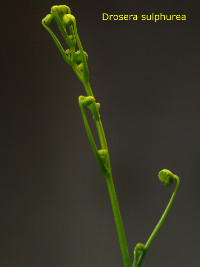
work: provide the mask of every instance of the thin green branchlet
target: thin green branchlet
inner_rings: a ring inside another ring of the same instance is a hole
[[[87,96],[80,96],[78,100],[86,131],[91,146],[100,169],[106,181],[113,211],[116,226],[121,250],[124,267],[139,267],[149,247],[156,235],[169,211],[177,191],[179,184],[179,180],[178,176],[174,175],[168,170],[164,170],[159,173],[159,178],[163,183],[164,185],[169,186],[177,178],[177,185],[169,203],[164,213],[155,229],[146,244],[144,245],[140,243],[135,246],[134,253],[134,261],[132,266],[131,264],[126,239],[123,226],[119,207],[116,194],[112,176],[109,153],[106,139],[99,112],[100,104],[96,102],[89,81],[90,77],[87,63],[88,57],[87,53],[84,51],[78,35],[75,17],[72,15],[69,7],[64,5],[54,6],[51,9],[51,14],[49,14],[42,20],[42,24],[52,37],[60,52],[64,60],[71,66],[78,78],[82,83],[85,89]],[[95,122],[100,142],[100,149],[98,149],[93,137],[87,118],[85,111],[87,107],[92,113],[94,122]],[[53,19],[55,21],[69,49],[65,50],[53,32],[48,26]]]
[[[166,169],[161,170],[158,175],[160,181],[161,181],[164,186],[168,187],[172,185],[174,181],[176,181],[176,185],[175,189],[167,206],[164,212],[155,228],[152,233],[145,245],[142,245],[143,249],[142,250],[140,246],[140,250],[136,247],[139,245],[136,245],[134,252],[134,256],[135,256],[134,260],[133,267],[140,267],[143,260],[151,244],[155,238],[159,230],[163,224],[175,198],[177,191],[179,187],[180,181],[179,177],[168,170]],[[136,256],[135,254],[135,250],[137,251]],[[139,253],[140,255],[138,259],[138,257]]]

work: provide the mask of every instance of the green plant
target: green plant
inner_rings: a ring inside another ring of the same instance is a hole
[[[79,96],[79,104],[88,137],[93,151],[101,171],[105,178],[109,193],[114,216],[124,265],[124,267],[140,267],[143,259],[156,235],[163,223],[170,209],[176,194],[180,182],[178,177],[165,169],[159,172],[159,178],[164,186],[170,186],[175,179],[177,181],[175,189],[167,207],[150,237],[144,246],[141,242],[135,246],[134,253],[134,260],[132,266],[130,259],[126,239],[122,222],[114,185],[112,175],[109,154],[106,139],[99,112],[100,104],[97,103],[93,95],[89,81],[89,72],[87,63],[88,55],[83,49],[78,35],[75,17],[71,13],[70,8],[64,5],[54,6],[51,9],[51,14],[49,14],[42,20],[42,24],[50,34],[61,53],[61,54],[64,59],[73,69],[77,76],[84,86],[87,96]],[[85,111],[86,107],[90,109],[92,113],[94,121],[96,125],[101,146],[101,150],[98,150],[92,135]],[[51,22],[54,19],[61,33],[69,48],[65,51],[57,38],[48,26]],[[75,50],[77,46],[79,50]]]

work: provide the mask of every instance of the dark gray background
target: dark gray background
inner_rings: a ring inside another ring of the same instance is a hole
[[[88,62],[91,78],[91,83],[96,100],[101,103],[101,116],[109,146],[113,175],[120,206],[131,257],[135,244],[139,242],[145,242],[159,219],[174,189],[164,188],[157,178],[158,171],[166,167],[181,177],[181,186],[174,204],[165,223],[145,258],[142,266],[163,267],[199,267],[200,216],[199,212],[200,192],[200,90],[199,67],[200,54],[199,17],[197,9],[183,1],[181,5],[168,3],[149,2],[141,4],[133,1],[113,1],[14,1],[1,5],[2,82],[1,91],[1,177],[0,196],[1,200],[0,227],[0,263],[2,267],[118,266],[122,266],[121,255],[106,185],[95,160],[87,138],[78,104],[78,96],[85,93],[83,87],[69,66],[65,63],[53,41],[41,24],[41,20],[49,11],[53,4],[68,4],[76,18],[80,39],[89,56]],[[101,20],[102,12],[113,14],[150,14],[154,11],[164,13],[187,14],[187,22],[110,22]]]

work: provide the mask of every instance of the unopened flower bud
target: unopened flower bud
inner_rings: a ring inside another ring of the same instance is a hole
[[[96,106],[98,113],[100,108],[100,103],[96,103]]]
[[[71,11],[69,7],[65,5],[60,5],[59,8],[59,10],[63,12],[63,14],[69,14],[67,13],[71,14]]]
[[[93,103],[95,102],[95,98],[93,96],[89,96],[85,97],[84,96],[80,96],[79,99],[79,103],[81,101],[83,108],[85,108],[89,106]]]
[[[63,16],[65,15],[63,14],[69,14],[67,13],[71,14],[71,11],[69,7],[65,5],[56,5],[52,7],[51,10],[52,15],[53,13],[57,13],[58,15],[62,17]]]
[[[159,179],[162,183],[163,185],[169,187],[167,186],[173,185],[171,184],[175,181],[173,180],[176,179],[176,175],[175,175],[170,171],[166,169],[164,169],[160,171],[158,175]]]
[[[101,158],[104,158],[108,153],[106,149],[101,149],[103,150],[99,150],[98,152]]]
[[[54,17],[50,14],[48,14],[44,19],[45,24],[48,25],[49,25],[51,21],[53,18]]]
[[[80,51],[81,50],[79,50],[75,52],[75,60],[76,64],[80,64],[82,61],[82,57]],[[86,61],[88,59],[88,55],[84,50],[83,52],[86,58]]]
[[[138,251],[136,252],[140,254],[141,253],[145,250],[145,246],[143,244],[139,243],[135,246],[135,250]]]
[[[75,17],[73,15],[69,14],[65,14],[63,17],[63,22],[64,26],[71,26],[69,25],[73,24],[74,20],[75,22]]]
[[[82,72],[83,70],[83,64],[82,63],[78,65],[77,68],[78,70]]]

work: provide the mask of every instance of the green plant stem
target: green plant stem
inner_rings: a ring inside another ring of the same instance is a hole
[[[171,207],[175,197],[178,189],[179,187],[180,181],[178,176],[176,176],[176,180],[177,180],[176,186],[171,198],[162,216],[152,233],[145,245],[145,250],[142,252],[136,265],[133,264],[133,267],[140,267],[143,260],[150,246],[157,234],[163,224],[168,213]]]
[[[137,266],[138,257],[138,253],[135,249],[134,252],[134,256],[133,267]]]
[[[125,235],[123,226],[119,207],[118,203],[115,189],[112,177],[109,155],[108,153],[107,158],[107,162],[108,170],[107,174],[103,173],[105,177],[111,202],[113,212],[116,226],[120,245],[123,260],[124,266],[125,267],[130,267],[131,265],[128,249]],[[102,149],[106,149],[108,152],[108,149],[105,135],[102,124],[100,119],[95,121]],[[89,96],[93,96],[93,95],[89,82],[85,83],[83,83],[87,94]],[[91,139],[91,135],[90,137],[88,136],[90,140]]]
[[[109,154],[105,135],[100,117],[99,110],[100,104],[95,102],[89,81],[89,72],[87,62],[87,53],[83,51],[82,45],[78,35],[75,18],[71,13],[70,8],[64,5],[54,6],[51,9],[51,14],[49,14],[42,20],[42,24],[51,35],[61,54],[65,61],[72,67],[78,78],[84,86],[87,96],[88,97],[80,96],[79,99],[79,104],[87,134],[93,151],[101,171],[105,178],[107,185],[110,198],[119,240],[124,266],[125,267],[131,267],[130,259],[125,235],[120,212],[112,176]],[[145,246],[139,243],[134,250],[134,260],[133,267],[140,267],[143,259],[164,221],[170,209],[179,186],[179,179],[176,175],[177,182],[175,190],[164,213],[147,242]],[[101,146],[101,150],[98,150],[91,132],[87,118],[84,110],[87,106],[92,112],[96,126]],[[53,18],[57,24],[59,29],[69,48],[66,52],[53,32],[48,26]],[[76,52],[76,44],[79,50]],[[77,57],[81,56],[81,60]],[[169,175],[169,171],[167,171],[167,175]],[[165,185],[167,181],[163,181]],[[69,31],[70,35],[67,35]]]
[[[109,193],[113,211],[114,217],[118,235],[122,255],[123,259],[124,267],[130,267],[131,265],[126,239],[123,226],[122,223],[120,212],[117,199],[115,190],[113,182],[112,176],[106,178],[106,181]]]

